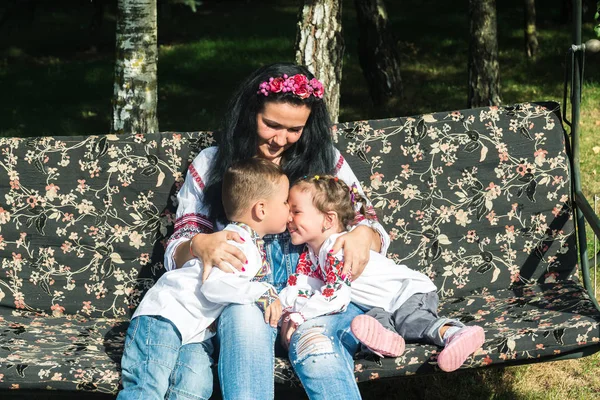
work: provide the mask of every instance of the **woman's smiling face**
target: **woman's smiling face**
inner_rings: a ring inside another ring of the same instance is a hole
[[[262,111],[257,114],[257,130],[259,138],[258,143],[257,155],[273,162],[279,164],[282,156],[285,151],[300,139],[305,125],[310,115],[311,110],[308,106],[302,105],[299,106],[288,103],[270,102],[266,102]]]

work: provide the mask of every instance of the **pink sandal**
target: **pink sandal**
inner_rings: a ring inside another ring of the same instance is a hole
[[[405,351],[405,342],[401,335],[387,329],[373,317],[366,315],[359,315],[352,320],[351,329],[353,333],[359,341],[376,354],[391,357],[398,357]]]
[[[485,338],[484,329],[478,326],[468,326],[461,329],[449,338],[446,345],[437,358],[438,365],[440,369],[446,372],[454,371],[461,367],[468,357],[483,345]]]

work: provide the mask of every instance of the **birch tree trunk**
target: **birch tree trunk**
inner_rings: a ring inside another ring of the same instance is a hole
[[[525,47],[526,53],[529,58],[533,58],[536,54],[538,49],[538,43],[536,25],[536,17],[535,0],[524,0],[525,6],[524,14],[525,22],[524,32],[525,42]]]
[[[402,94],[402,82],[400,72],[400,60],[395,40],[392,33],[388,28],[388,16],[383,0],[355,0],[359,30],[359,61],[369,88],[370,96],[376,106],[389,106],[394,97],[399,98]]]
[[[340,85],[342,74],[342,60],[344,49],[341,20],[342,0],[304,0],[304,4],[301,8],[297,26],[296,51],[296,63],[307,66],[312,73],[323,83],[325,91],[324,98],[333,122],[337,122],[339,114]]]
[[[112,133],[145,133],[158,132],[157,105],[157,9],[156,0],[118,0],[115,78],[114,83]]]
[[[475,107],[497,105],[501,102],[499,94],[499,71],[496,14],[496,0],[469,0],[470,40],[468,71],[469,78],[468,107]]]

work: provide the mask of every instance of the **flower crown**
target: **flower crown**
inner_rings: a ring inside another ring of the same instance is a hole
[[[268,81],[262,82],[259,86],[258,94],[262,93],[265,97],[271,93],[290,92],[302,99],[306,99],[312,95],[319,99],[323,99],[324,89],[323,85],[318,79],[314,78],[309,81],[307,77],[302,74],[297,74],[289,77],[286,73],[281,77],[270,77]]]

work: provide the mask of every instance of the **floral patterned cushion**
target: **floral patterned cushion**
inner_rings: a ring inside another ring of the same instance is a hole
[[[573,353],[587,353],[598,350],[600,315],[577,280],[577,253],[571,204],[569,161],[565,152],[565,139],[556,103],[533,103],[499,108],[485,108],[392,119],[343,123],[333,129],[337,145],[363,184],[392,240],[389,254],[399,262],[428,274],[438,286],[441,300],[440,313],[486,328],[487,343],[463,367],[470,368],[496,363],[515,363]],[[164,245],[173,228],[176,196],[188,165],[198,151],[214,142],[209,132],[120,136],[0,138],[0,388],[51,388],[116,393],[119,381],[119,362],[129,317],[144,294],[161,274]],[[356,375],[359,380],[437,371],[435,360],[437,347],[412,343],[401,358],[356,360]],[[286,359],[276,359],[276,382],[295,385],[299,384]]]
[[[522,104],[505,108],[491,107],[394,119],[341,124],[336,129],[337,146],[353,167],[390,234],[392,242],[389,252],[399,262],[424,272],[436,283],[441,298],[461,296],[483,288],[490,290],[504,289],[517,284],[552,282],[576,277],[577,256],[571,203],[569,161],[565,152],[565,139],[556,103]]]
[[[540,358],[550,358],[597,348],[599,341],[599,315],[577,282],[566,282],[524,286],[514,290],[508,289],[457,298],[448,298],[441,306],[441,314],[461,319],[468,324],[475,324],[485,327],[486,343],[462,368],[475,368],[499,363],[516,364]],[[81,316],[45,317],[24,311],[0,317],[0,342],[0,388],[83,390],[113,393],[118,392],[120,375],[120,362],[128,318],[88,318]],[[432,345],[408,344],[402,357],[381,359],[373,358],[356,360],[355,373],[359,381],[388,377],[439,372],[435,361],[440,349]],[[287,359],[277,357],[275,375],[276,383],[292,386],[300,385]]]
[[[21,138],[0,138],[0,223],[0,256],[2,272],[0,279],[0,308],[33,311],[46,315],[60,316],[77,314],[95,318],[129,317],[144,293],[163,272],[164,241],[172,231],[176,207],[173,202],[185,176],[185,169],[199,150],[213,143],[212,134],[200,132],[183,134],[167,133],[153,135]]]

